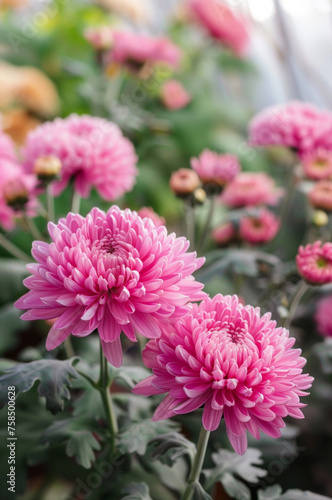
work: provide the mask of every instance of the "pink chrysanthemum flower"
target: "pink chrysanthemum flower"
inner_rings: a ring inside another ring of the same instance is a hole
[[[274,239],[279,230],[280,226],[280,219],[275,215],[267,209],[263,209],[258,216],[245,216],[241,219],[239,229],[239,233],[241,238],[246,241],[252,244],[263,244],[269,242]]]
[[[34,193],[36,184],[36,178],[32,175],[27,175],[22,169],[20,165],[11,160],[0,158],[0,226],[7,230],[13,229],[15,225],[15,218],[21,215],[24,209],[30,217],[34,214],[37,203]]]
[[[316,243],[306,245],[305,247],[301,246],[296,257],[297,268],[302,277],[309,283],[314,285],[330,283],[332,282],[332,243],[328,242],[323,244],[319,241],[314,242]]]
[[[332,212],[332,181],[322,180],[317,183],[309,193],[309,200],[311,204],[314,208],[324,210],[328,212]]]
[[[147,218],[151,219],[154,224],[156,227],[165,226],[166,222],[165,218],[159,215],[150,207],[143,207],[137,211],[138,214],[142,219]]]
[[[113,44],[108,56],[109,62],[114,62],[126,65],[126,66],[135,70],[140,69],[146,62],[155,63],[165,63],[174,68],[178,67],[182,56],[181,51],[172,41],[165,37],[154,37],[127,31],[113,30]]]
[[[114,366],[120,366],[122,362],[120,335],[121,331],[133,342],[137,332],[148,338],[158,337],[161,332],[159,322],[175,320],[188,311],[187,301],[200,300],[207,295],[201,291],[204,286],[194,280],[191,274],[205,262],[203,258],[196,259],[196,253],[186,253],[190,243],[184,238],[177,238],[174,233],[168,235],[165,227],[157,227],[147,218],[143,220],[136,213],[113,206],[106,213],[95,208],[85,217],[70,213],[56,225],[51,222],[48,226],[52,244],[39,241],[34,242],[32,253],[37,262],[26,267],[33,274],[23,282],[31,290],[15,303],[17,308],[30,310],[21,317],[26,320],[58,318],[47,336],[46,349],[52,350],[62,343],[70,334],[80,337],[85,336],[98,329],[105,356]]]
[[[280,428],[285,427],[283,418],[289,415],[295,418],[303,418],[299,397],[308,394],[302,391],[311,387],[312,377],[301,373],[306,360],[300,356],[300,349],[292,349],[295,339],[289,337],[288,330],[276,327],[276,322],[271,320],[271,314],[266,314],[260,317],[260,309],[241,305],[237,296],[225,296],[218,295],[212,299],[208,298],[198,306],[194,305],[191,312],[175,324],[173,330],[159,339],[150,341],[142,353],[145,365],[153,370],[153,375],[138,384],[134,390],[136,394],[146,395],[169,393],[157,409],[153,417],[155,421],[194,411],[204,405],[203,424],[206,430],[216,430],[224,416],[228,437],[236,453],[243,454],[247,448],[247,430],[258,440],[261,431],[272,437],[276,438],[280,436]]]
[[[332,308],[332,295],[327,296],[318,301],[315,317],[318,332],[323,336],[332,337],[332,316],[331,312]]]
[[[212,37],[231,49],[237,56],[242,56],[246,53],[249,43],[249,33],[247,20],[241,15],[235,12],[225,3],[219,0],[189,0],[188,6],[195,19],[205,28]]]
[[[198,158],[191,158],[191,166],[197,173],[204,184],[214,183],[222,187],[234,179],[241,169],[240,165],[236,156],[231,154],[219,154],[207,149],[202,152]]]
[[[332,114],[321,110],[309,104],[295,101],[284,104],[268,107],[254,117],[249,126],[249,141],[252,146],[261,146],[278,145],[288,147],[293,149],[300,154],[314,150],[320,147],[330,150],[332,149]]]
[[[275,181],[268,175],[264,173],[254,173],[244,172],[238,174],[233,181],[226,186],[220,198],[220,201],[229,207],[233,208],[251,206],[266,205],[276,205],[284,192],[282,189],[276,187]]]
[[[13,142],[9,136],[0,130],[0,159],[8,159],[6,160],[16,161],[15,147]]]
[[[304,172],[307,178],[313,180],[324,180],[332,178],[332,151],[327,151],[321,148],[320,147],[317,151],[313,151],[303,154],[301,160]]]
[[[165,107],[171,110],[176,110],[181,109],[185,107],[189,104],[191,100],[191,96],[184,87],[181,82],[173,79],[167,81],[162,85],[160,93],[161,100]]]
[[[40,157],[55,156],[61,161],[62,166],[60,174],[60,180],[53,183],[54,195],[59,195],[73,179],[76,191],[84,198],[88,197],[92,187],[96,188],[101,197],[108,201],[113,201],[132,189],[137,173],[136,164],[137,160],[133,145],[128,139],[123,137],[122,132],[116,124],[101,118],[84,115],[80,116],[74,114],[64,119],[58,118],[51,122],[45,123],[29,133],[23,153],[25,169],[29,172],[33,172],[35,163]]]
[[[213,229],[211,235],[213,240],[217,245],[222,247],[226,246],[236,239],[238,235],[237,236],[237,231],[233,223],[231,222],[226,222],[218,226]]]

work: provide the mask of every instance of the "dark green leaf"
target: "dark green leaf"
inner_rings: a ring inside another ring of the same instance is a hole
[[[149,490],[148,486],[144,483],[132,483],[127,485],[123,488],[122,493],[127,493],[129,494],[122,498],[122,500],[152,500],[151,496],[150,498]]]
[[[196,446],[182,435],[176,432],[172,432],[158,437],[150,441],[148,447],[148,455],[151,460],[158,460],[164,464],[172,466],[179,457],[186,455],[188,455],[191,461],[193,461],[196,451]]]
[[[165,435],[165,434],[180,427],[174,422],[170,421],[154,422],[149,418],[132,424],[125,432],[121,433],[119,437],[120,439],[119,448],[125,453],[134,453],[136,452],[140,455],[144,455],[149,441],[152,441],[161,435]]]
[[[94,451],[101,448],[99,441],[95,438],[94,434],[98,428],[95,420],[82,417],[79,417],[55,421],[46,431],[42,434],[42,442],[52,445],[67,441],[66,448],[66,452],[69,457],[75,457],[77,463],[83,467],[88,469],[95,460],[95,456]]]
[[[41,381],[38,390],[39,395],[46,398],[46,407],[51,413],[55,414],[64,409],[64,401],[70,399],[70,393],[68,388],[71,384],[70,379],[78,375],[73,366],[78,362],[79,358],[73,358],[64,361],[52,360],[43,360],[22,364],[18,364],[7,370],[0,378],[0,409],[7,403],[7,390],[8,386],[15,386],[16,393],[29,391],[37,381]]]

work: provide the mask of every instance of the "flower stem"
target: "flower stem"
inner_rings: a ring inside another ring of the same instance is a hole
[[[192,251],[195,247],[195,208],[189,203],[191,202],[187,202],[184,206],[185,212],[185,230],[186,238],[190,241],[190,245]]]
[[[80,212],[80,208],[81,196],[75,190],[74,185],[73,188],[71,203],[71,212],[74,213],[78,213]]]
[[[210,431],[208,431],[202,426],[197,446],[197,450],[194,462],[188,479],[186,488],[180,500],[191,500],[193,496],[194,492],[194,487],[195,483],[199,482],[199,479],[201,472],[204,460],[208,442],[210,434]]]
[[[105,411],[107,422],[110,433],[110,438],[111,450],[115,450],[115,438],[118,433],[118,427],[111,396],[110,389],[111,381],[108,370],[108,363],[103,353],[102,347],[100,344],[100,377],[98,385],[102,400]]]
[[[31,219],[27,214],[23,214],[23,219],[26,225],[28,230],[35,239],[39,241],[45,241],[45,239],[39,230],[35,223],[33,219]]]
[[[47,211],[47,218],[48,222],[53,222],[55,217],[54,208],[54,197],[52,191],[52,187],[50,183],[47,187],[46,193]]]
[[[295,171],[295,167],[294,166],[291,172],[287,188],[286,195],[283,201],[281,208],[280,219],[281,217],[281,226],[284,228],[292,205],[293,199],[295,193],[297,181],[297,179]]]
[[[301,280],[291,301],[291,303],[289,309],[289,313],[284,323],[284,328],[289,329],[290,326],[297,308],[302,298],[309,288],[308,284],[305,281]]]
[[[210,198],[210,202],[209,209],[205,225],[198,248],[198,252],[201,253],[204,248],[207,238],[211,229],[211,225],[215,209],[215,202],[216,198],[217,197],[213,196]]]
[[[0,245],[8,252],[16,258],[25,262],[30,263],[31,263],[32,258],[26,254],[9,240],[1,233],[0,234]]]
[[[64,347],[67,358],[69,359],[75,356],[75,351],[74,351],[72,343],[70,337],[67,337],[64,342]]]

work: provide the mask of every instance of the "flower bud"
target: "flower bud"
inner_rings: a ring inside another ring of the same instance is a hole
[[[22,181],[17,178],[13,178],[15,179],[8,180],[5,184],[3,188],[3,196],[8,206],[10,206],[13,210],[18,211],[22,210],[25,206],[29,200],[29,193],[26,187]]]
[[[318,227],[322,227],[327,225],[329,221],[329,219],[327,213],[321,210],[315,210],[313,214],[312,221],[313,224]]]
[[[34,164],[34,172],[38,178],[43,184],[47,184],[52,181],[58,178],[59,174],[61,170],[61,162],[56,156],[51,155],[47,156],[42,156],[37,159]]]
[[[177,171],[172,173],[170,180],[170,189],[174,192],[176,196],[182,197],[186,197],[194,192],[200,185],[200,181],[198,176],[196,172],[190,169],[182,168]]]

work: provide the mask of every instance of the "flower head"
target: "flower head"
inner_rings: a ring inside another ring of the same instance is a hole
[[[243,454],[247,447],[247,430],[258,440],[261,431],[272,437],[276,438],[280,436],[280,428],[285,427],[283,418],[289,415],[295,418],[303,418],[299,397],[308,394],[302,391],[311,387],[312,377],[301,373],[306,360],[300,356],[301,350],[292,348],[296,339],[289,337],[288,330],[277,327],[270,314],[266,314],[261,317],[259,309],[242,305],[237,297],[218,295],[212,299],[208,298],[198,306],[194,305],[189,313],[178,321],[170,332],[157,339],[149,341],[143,352],[144,364],[153,371],[153,375],[138,384],[134,390],[136,394],[148,395],[168,393],[155,412],[153,420],[160,420],[179,414],[184,414],[194,411],[204,405],[203,424],[206,430],[216,430],[224,416],[228,436],[232,445],[237,453]]]
[[[219,0],[190,0],[188,3],[189,8],[194,17],[209,33],[213,38],[219,41],[231,49],[236,55],[243,56],[248,48],[249,40],[248,26],[245,18],[239,14],[237,14],[225,3]]]
[[[332,308],[332,296],[330,295],[325,297],[318,302],[315,316],[315,320],[317,325],[318,332],[323,336],[332,337],[332,316],[331,312]]]
[[[15,148],[14,144],[10,137],[4,133],[0,130],[0,159],[5,159],[13,161],[16,161]]]
[[[227,222],[225,223],[220,225],[214,228],[211,235],[213,240],[217,245],[222,247],[226,246],[237,238],[237,231],[235,225],[231,222]]]
[[[263,244],[268,242],[274,239],[279,230],[280,226],[280,219],[267,209],[262,209],[258,216],[246,216],[241,219],[239,229],[240,237],[244,240],[250,243],[255,244]]]
[[[170,180],[170,187],[173,192],[178,196],[186,196],[192,194],[200,185],[200,181],[198,176],[196,172],[190,169],[182,168],[172,173]]]
[[[162,85],[161,90],[161,100],[165,107],[171,110],[176,110],[181,109],[188,105],[191,100],[191,96],[180,82],[176,80],[168,80]]]
[[[166,221],[164,217],[159,216],[151,207],[142,207],[137,213],[142,219],[147,218],[148,218],[154,223],[156,227],[165,226]]]
[[[160,321],[174,321],[188,310],[187,301],[201,300],[206,294],[202,292],[203,285],[193,280],[192,273],[204,263],[204,258],[196,259],[196,253],[186,253],[190,243],[184,238],[177,238],[174,233],[168,235],[165,226],[157,227],[148,218],[142,219],[136,213],[113,206],[106,213],[95,208],[85,217],[70,213],[56,225],[51,222],[48,226],[52,244],[39,241],[34,242],[32,253],[37,262],[26,267],[33,274],[23,282],[31,290],[15,303],[18,308],[30,310],[21,317],[28,320],[58,318],[49,332],[46,344],[48,350],[56,348],[70,335],[85,336],[98,329],[105,356],[114,366],[120,366],[122,361],[120,335],[121,331],[134,342],[136,331],[149,339],[160,336]]]
[[[70,182],[74,179],[74,187],[83,198],[89,197],[90,189],[94,186],[102,198],[109,201],[115,200],[132,189],[137,174],[136,163],[136,157],[133,145],[128,139],[124,138],[117,125],[102,118],[87,116],[71,115],[65,119],[58,118],[52,122],[48,122],[40,126],[29,134],[23,153],[24,155],[25,167],[28,172],[33,172],[36,161],[41,157],[50,156],[58,157],[62,166],[60,174],[60,180],[53,183],[55,195],[60,194]]]
[[[323,244],[319,241],[316,241],[315,243],[300,247],[296,258],[297,268],[302,277],[309,283],[314,285],[330,283],[332,282],[332,243],[327,242]]]
[[[309,193],[309,200],[311,204],[314,208],[324,210],[328,212],[332,212],[332,181],[324,180],[318,182],[312,189]]]
[[[256,173],[242,172],[237,175],[234,180],[227,185],[220,197],[220,201],[229,207],[235,208],[238,207],[255,206],[267,204],[270,205],[276,205],[278,201],[283,194],[283,190],[276,187],[275,182],[270,176],[264,173]]]
[[[315,180],[332,179],[332,151],[326,151],[325,149],[319,148],[318,150],[306,153],[301,157],[302,164],[305,174],[308,179]]]
[[[201,154],[198,158],[191,158],[191,165],[205,185],[217,185],[221,188],[234,179],[239,172],[241,168],[236,156],[229,154],[219,154],[206,149]]]
[[[332,149],[332,114],[321,110],[309,104],[295,101],[284,104],[268,107],[254,117],[249,126],[249,141],[251,145],[256,146],[280,145],[294,149],[300,154],[310,151],[315,150],[320,147],[330,150]]]

